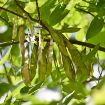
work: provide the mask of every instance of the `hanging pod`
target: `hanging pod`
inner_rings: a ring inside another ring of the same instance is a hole
[[[24,82],[26,85],[29,85],[31,81],[30,79],[29,70],[29,64],[25,63],[22,68],[21,71]]]
[[[22,67],[24,65],[25,61],[25,49],[24,45],[25,37],[24,29],[24,25],[21,25],[19,28],[19,34],[18,32],[19,40],[20,48],[22,56]]]
[[[46,75],[49,76],[51,74],[52,70],[52,65],[53,53],[53,39],[50,39],[50,42],[48,42],[48,46],[47,57],[47,66]]]
[[[46,58],[46,50],[44,49],[41,50],[41,48],[39,48],[38,62],[38,69],[39,79],[40,81],[44,81],[45,80],[46,70],[46,63],[47,65]]]
[[[38,58],[38,46],[34,44],[32,51],[31,57],[30,60],[31,58],[30,63],[29,71],[30,75],[30,79],[33,80],[34,76],[35,78],[37,66]]]

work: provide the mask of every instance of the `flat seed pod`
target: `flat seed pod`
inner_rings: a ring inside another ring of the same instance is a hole
[[[25,36],[24,29],[24,25],[21,25],[19,28],[19,34],[18,32],[19,37],[20,49],[21,49],[22,57],[22,65],[24,65],[25,59],[24,55],[25,57],[25,49],[24,44]]]
[[[30,75],[31,81],[35,76],[37,67],[38,55],[38,46],[36,44],[33,48],[31,56],[30,64],[30,68],[29,73],[30,71]]]
[[[22,71],[22,76],[25,84],[28,85],[29,85],[31,81],[30,80],[29,70],[29,66],[26,62],[22,68],[21,73]]]
[[[18,20],[17,22],[17,16],[13,19],[15,19],[14,22],[13,26],[12,39],[13,40],[16,38],[17,34],[17,24]]]
[[[52,65],[53,53],[53,40],[51,39],[50,41],[48,50],[47,55],[47,69],[46,74],[47,76],[51,74],[52,69]]]
[[[51,35],[53,39],[58,45],[60,50],[64,55],[68,56],[68,54],[64,43],[64,39],[63,39],[62,35],[59,34],[58,31],[56,31],[49,25],[45,22],[44,23],[50,32]]]
[[[72,63],[69,57],[65,56],[62,54],[62,58],[64,69],[64,70],[66,74],[69,79],[70,80],[74,81],[75,79],[75,72],[72,66]]]
[[[38,52],[42,54],[39,54],[38,59],[39,57],[38,62],[38,67],[39,79],[40,81],[44,81],[46,73],[46,52],[44,48],[42,51],[43,52]]]
[[[76,48],[75,46],[70,43],[66,38],[65,41],[65,42],[68,49],[70,53],[72,59],[76,67],[76,73],[77,71],[76,75],[77,73],[77,79],[80,83],[81,82],[85,81],[88,77],[89,73],[89,69],[88,68],[85,64],[83,60],[83,57],[80,53]]]

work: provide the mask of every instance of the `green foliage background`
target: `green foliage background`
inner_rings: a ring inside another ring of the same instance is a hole
[[[0,0],[0,98],[6,96],[2,104],[7,105],[21,105],[26,102],[31,102],[31,105],[83,105],[87,104],[104,105],[105,103],[104,97],[105,95],[105,79],[104,75],[105,65],[105,24],[105,0]],[[53,90],[58,88],[61,94],[61,99],[57,101],[44,101],[43,99],[39,99],[36,96],[37,92],[43,87]],[[5,26],[4,31],[2,30]],[[98,75],[97,77],[96,72]]]

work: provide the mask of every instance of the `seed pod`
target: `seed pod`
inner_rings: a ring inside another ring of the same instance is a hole
[[[61,34],[60,36],[60,33],[56,31],[49,25],[45,22],[44,23],[50,32],[51,35],[54,41],[57,43],[60,50],[65,56],[69,56],[68,55],[65,45],[64,40],[62,36]]]
[[[53,53],[53,40],[51,38],[49,45],[47,55],[47,69],[46,74],[47,76],[51,74],[52,69],[52,65]]]
[[[30,68],[29,73],[30,71],[30,76],[31,80],[35,77],[37,66],[38,56],[38,52],[37,54],[38,50],[38,46],[36,44],[33,48],[31,56],[30,64]]]
[[[14,19],[13,29],[12,36],[12,40],[14,40],[16,38],[17,34],[17,27],[18,19],[17,15]]]
[[[85,64],[83,60],[83,56],[81,54],[74,45],[73,45],[66,39],[65,38],[65,42],[68,49],[70,53],[72,59],[75,65],[76,69],[76,78],[79,82],[83,82],[84,81],[88,78],[88,74],[89,72],[88,68]]]
[[[62,58],[64,69],[64,70],[66,74],[70,81],[71,80],[75,80],[75,72],[73,68],[72,63],[69,57],[70,56],[64,56],[62,53]]]
[[[24,65],[25,61],[25,49],[24,44],[25,36],[24,29],[24,25],[21,25],[19,28],[19,34],[18,32],[19,36],[19,39],[20,47],[22,55],[22,67]]]
[[[39,60],[38,61],[38,67],[39,65],[38,69],[39,75],[39,79],[40,81],[44,81],[46,73],[46,53],[44,52],[46,52],[44,48],[41,53],[40,51],[41,54],[38,54],[41,56],[38,56]]]
[[[26,62],[22,68],[21,73],[22,71],[22,76],[25,84],[28,85],[29,85],[31,81],[30,80],[29,70],[29,66]]]

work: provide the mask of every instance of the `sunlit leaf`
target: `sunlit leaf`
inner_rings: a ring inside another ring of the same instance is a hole
[[[36,8],[36,7],[35,3],[36,4],[35,2],[30,2],[26,4],[25,9],[28,13],[34,13]]]
[[[90,39],[92,37],[96,36],[102,29],[104,24],[104,20],[102,18],[98,18],[97,16],[95,17],[94,18],[91,23],[89,27],[86,35],[86,39]]]
[[[53,11],[49,17],[49,24],[53,25],[52,26],[60,22],[69,12],[69,10],[65,9],[66,7],[66,5],[64,5],[58,4],[58,5]]]
[[[22,94],[27,94],[30,88],[31,87],[25,86],[20,90],[21,95]]]
[[[51,9],[55,7],[55,4],[57,0],[52,0],[48,1],[48,0],[40,7],[41,16],[43,20],[48,22],[49,17],[51,13]]]

